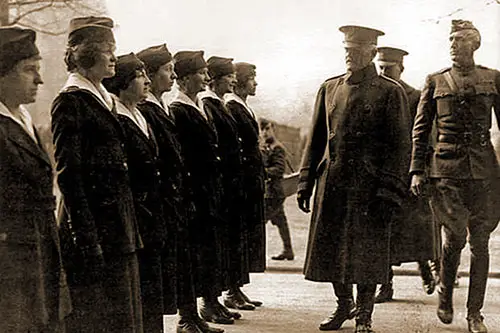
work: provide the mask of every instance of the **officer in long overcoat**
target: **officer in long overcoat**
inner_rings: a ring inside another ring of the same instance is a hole
[[[453,319],[453,287],[460,260],[460,256],[468,237],[471,253],[470,277],[469,292],[467,302],[467,317],[469,332],[487,332],[481,313],[484,301],[489,267],[489,242],[490,234],[498,224],[498,218],[492,215],[491,208],[499,204],[492,201],[492,181],[497,180],[499,169],[494,149],[490,139],[492,107],[498,120],[500,116],[500,72],[474,64],[474,52],[480,47],[481,37],[479,32],[470,21],[453,20],[450,35],[450,51],[452,66],[427,76],[413,128],[413,146],[411,166],[412,182],[412,191],[417,194],[422,194],[425,181],[430,177],[431,189],[431,202],[436,219],[442,225],[444,233],[442,248],[439,294],[438,317],[444,324],[450,324]],[[435,152],[429,162],[426,158],[428,141],[431,134],[433,124],[437,127]],[[427,177],[425,168],[429,168]]]
[[[62,267],[58,229],[55,218],[55,198],[53,194],[53,172],[51,163],[38,134],[33,125],[30,114],[22,105],[35,102],[38,86],[43,83],[39,72],[41,57],[35,43],[36,34],[33,30],[10,27],[0,29],[0,277],[0,332],[23,333],[62,332],[61,317],[67,313],[69,302],[69,295]]]
[[[434,225],[428,197],[420,198],[408,191],[407,196],[403,203],[402,216],[394,224],[392,228],[391,248],[391,260],[395,266],[405,262],[417,261],[422,279],[424,289],[427,294],[433,294],[435,287],[435,281],[429,263],[435,257],[434,244],[436,229]],[[377,49],[378,55],[377,64],[381,74],[397,81],[403,88],[407,96],[412,125],[420,98],[420,91],[412,87],[401,79],[401,75],[404,70],[403,59],[409,53],[404,50],[392,47],[380,47]],[[376,304],[392,300],[393,292],[392,280],[393,274],[392,268],[390,273],[391,281],[382,285],[376,297]],[[429,152],[433,147],[429,146]],[[408,176],[408,188],[410,179]]]
[[[407,174],[410,150],[409,127],[409,116],[404,91],[394,80],[378,75],[373,60],[376,54],[377,37],[384,33],[370,28],[354,26],[344,26],[339,29],[345,33],[345,44],[347,73],[328,80],[322,84],[316,97],[311,132],[302,161],[297,197],[300,209],[309,212],[309,199],[316,184],[313,212],[304,272],[307,280],[333,283],[335,293],[338,299],[338,309],[320,325],[320,330],[335,330],[340,328],[343,322],[356,316],[356,332],[371,332],[371,320],[377,283],[387,283],[390,265],[390,237],[391,223],[407,192]],[[351,284],[357,284],[357,299],[355,308]]]

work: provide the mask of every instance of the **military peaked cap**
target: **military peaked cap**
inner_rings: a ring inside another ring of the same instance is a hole
[[[376,45],[378,37],[384,35],[384,32],[374,29],[366,27],[351,25],[347,25],[339,28],[339,30],[345,34],[344,40],[344,44],[349,47],[350,46],[356,46],[369,44]]]
[[[408,53],[408,52],[404,50],[392,47],[379,47],[378,49],[377,47],[378,57],[378,62],[383,65],[395,65],[403,62],[403,57],[409,54]]]

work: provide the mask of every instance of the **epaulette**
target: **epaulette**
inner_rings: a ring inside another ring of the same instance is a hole
[[[451,67],[448,67],[444,68],[429,75],[431,76],[445,73],[446,72],[451,70]]]
[[[332,80],[340,78],[346,75],[346,73],[345,73],[338,75],[327,79],[326,78],[325,83]]]

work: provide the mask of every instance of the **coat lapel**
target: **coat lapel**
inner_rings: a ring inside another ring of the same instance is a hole
[[[2,120],[7,126],[7,131],[9,134],[8,139],[16,145],[21,148],[22,148],[30,153],[34,156],[42,160],[49,165],[52,165],[47,154],[40,145],[35,142],[24,129],[22,129],[20,125],[14,122],[14,121],[3,116],[0,116]],[[39,142],[41,141],[35,129],[35,133]]]

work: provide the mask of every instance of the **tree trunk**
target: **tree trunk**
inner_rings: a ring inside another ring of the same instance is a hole
[[[5,26],[9,24],[9,0],[0,0],[0,26]]]

